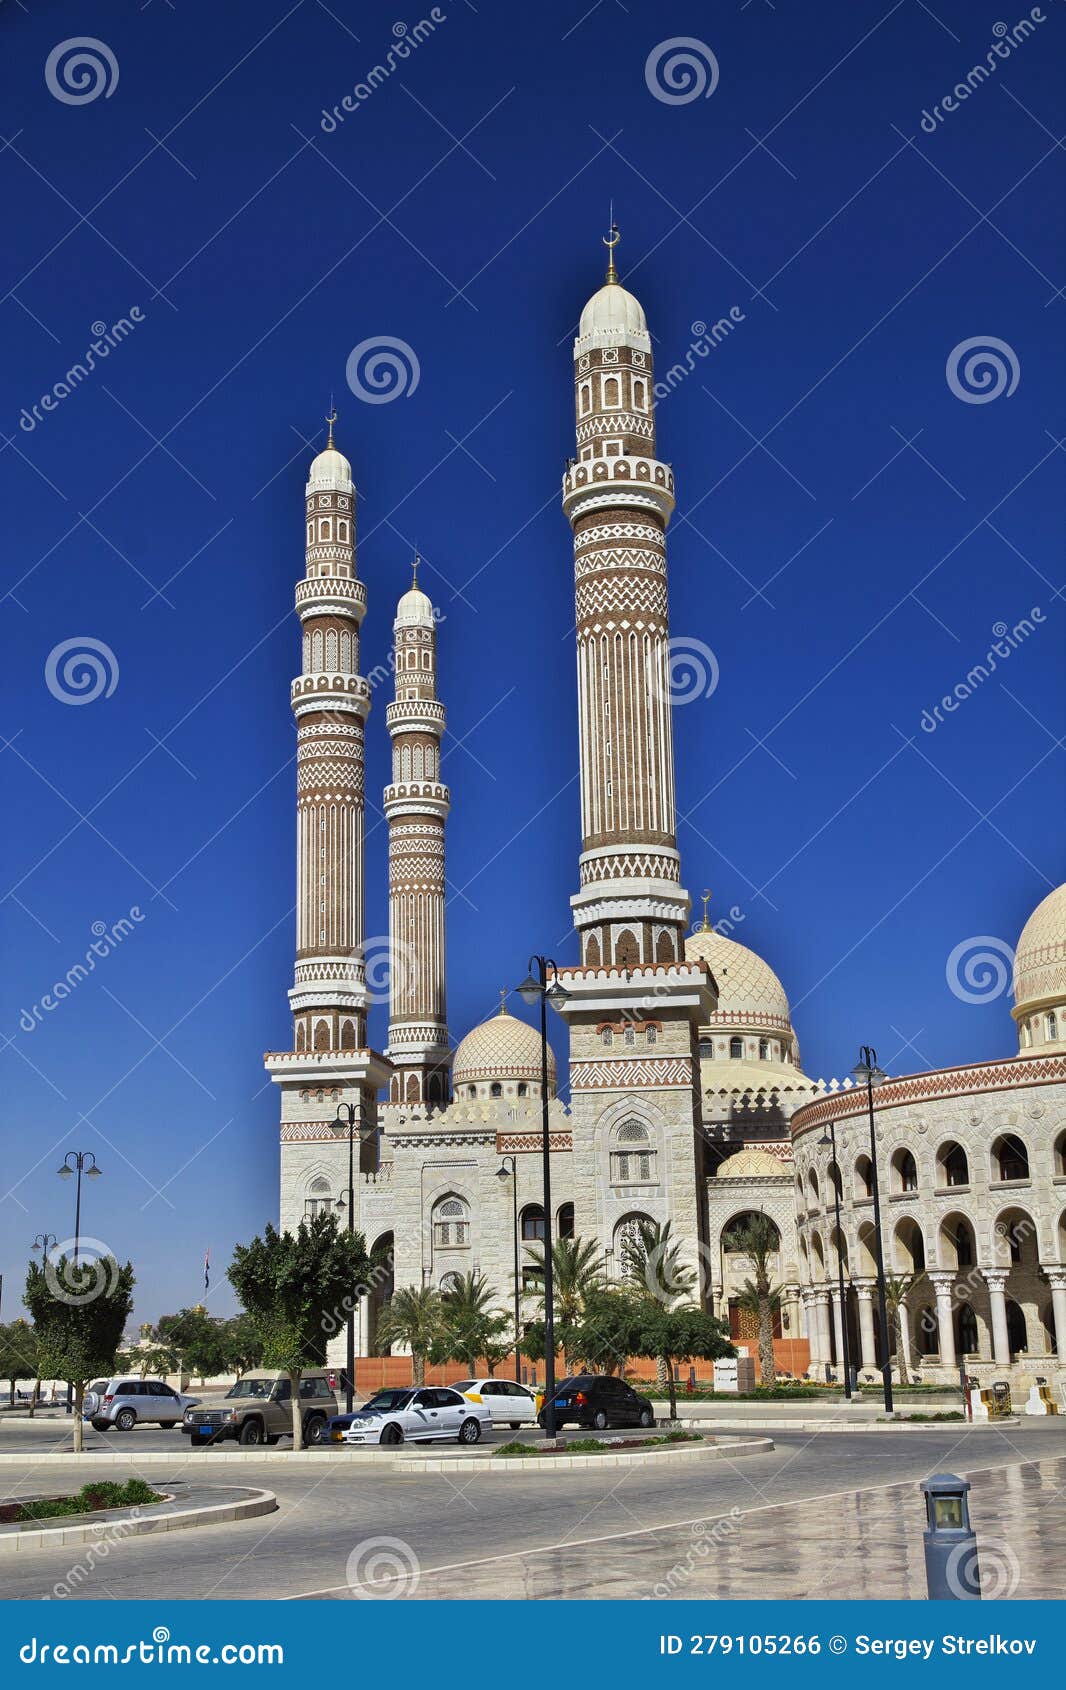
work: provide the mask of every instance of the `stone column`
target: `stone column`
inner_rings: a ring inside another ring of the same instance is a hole
[[[815,1311],[819,1336],[819,1344],[822,1364],[828,1365],[831,1361],[831,1349],[829,1303],[828,1291],[820,1289],[815,1292]]]
[[[803,1288],[802,1295],[805,1314],[806,1332],[810,1354],[809,1370],[813,1371],[820,1366],[823,1358],[822,1353],[821,1334],[817,1314],[816,1293],[814,1288]]]
[[[906,1369],[909,1378],[912,1368],[912,1361],[909,1324],[909,1312],[905,1302],[901,1301],[897,1307],[896,1318],[898,1329],[900,1354],[897,1358],[897,1366],[901,1363]]]
[[[1055,1335],[1056,1353],[1061,1364],[1066,1358],[1066,1268],[1045,1267],[1044,1271],[1051,1288]]]
[[[864,1370],[876,1370],[876,1350],[873,1308],[873,1282],[869,1280],[856,1279],[854,1283],[858,1300],[858,1308],[861,1354],[861,1364]]]
[[[830,1300],[836,1349],[836,1370],[840,1378],[844,1379],[844,1355],[843,1332],[839,1294],[831,1293]]]
[[[954,1366],[956,1362],[953,1321],[952,1293],[954,1273],[932,1271],[928,1275],[935,1291],[938,1332],[938,1351],[941,1364],[945,1366]]]
[[[1006,1316],[1005,1291],[1008,1270],[985,1268],[980,1270],[988,1288],[990,1304],[993,1345],[993,1360],[997,1366],[1007,1367],[1010,1363],[1010,1350]]]

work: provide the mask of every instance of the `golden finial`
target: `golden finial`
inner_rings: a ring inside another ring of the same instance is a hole
[[[334,445],[333,428],[337,418],[337,414],[333,400],[333,396],[331,393],[330,406],[330,412],[325,419],[327,421],[329,433],[328,432],[327,449],[333,449]]]
[[[705,889],[702,895],[703,911],[703,916],[702,931],[710,931],[710,926],[708,915],[708,906],[713,894],[709,889]]]
[[[418,571],[421,561],[419,552],[416,550],[412,563],[412,589],[417,588],[418,582]]]
[[[618,283],[618,274],[614,259],[614,250],[620,241],[620,234],[613,216],[613,202],[612,200],[610,214],[610,228],[608,237],[602,237],[604,244],[608,249],[609,255],[609,263],[606,275],[606,283]]]
[[[500,1002],[500,1014],[504,1014],[507,1013],[505,1008],[508,991],[506,988],[499,988]]]

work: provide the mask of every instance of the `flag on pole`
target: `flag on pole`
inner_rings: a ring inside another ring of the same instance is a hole
[[[210,1248],[208,1247],[205,1254],[204,1269],[204,1291],[208,1292],[210,1284]]]

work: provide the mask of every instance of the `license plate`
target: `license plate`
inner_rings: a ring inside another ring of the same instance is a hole
[[[209,1426],[199,1426],[197,1429],[198,1436],[203,1437],[208,1437],[212,1435],[213,1429]]]
[[[568,1406],[569,1399],[559,1398],[554,1401],[553,1407],[562,1408]]]

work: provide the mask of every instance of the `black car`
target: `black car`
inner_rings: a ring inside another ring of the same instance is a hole
[[[627,1382],[619,1377],[579,1374],[564,1379],[557,1386],[554,1395],[557,1427],[571,1423],[599,1431],[611,1426],[621,1427],[630,1426],[650,1427],[655,1423],[651,1400],[637,1394]],[[547,1423],[543,1408],[538,1419],[542,1426]]]

